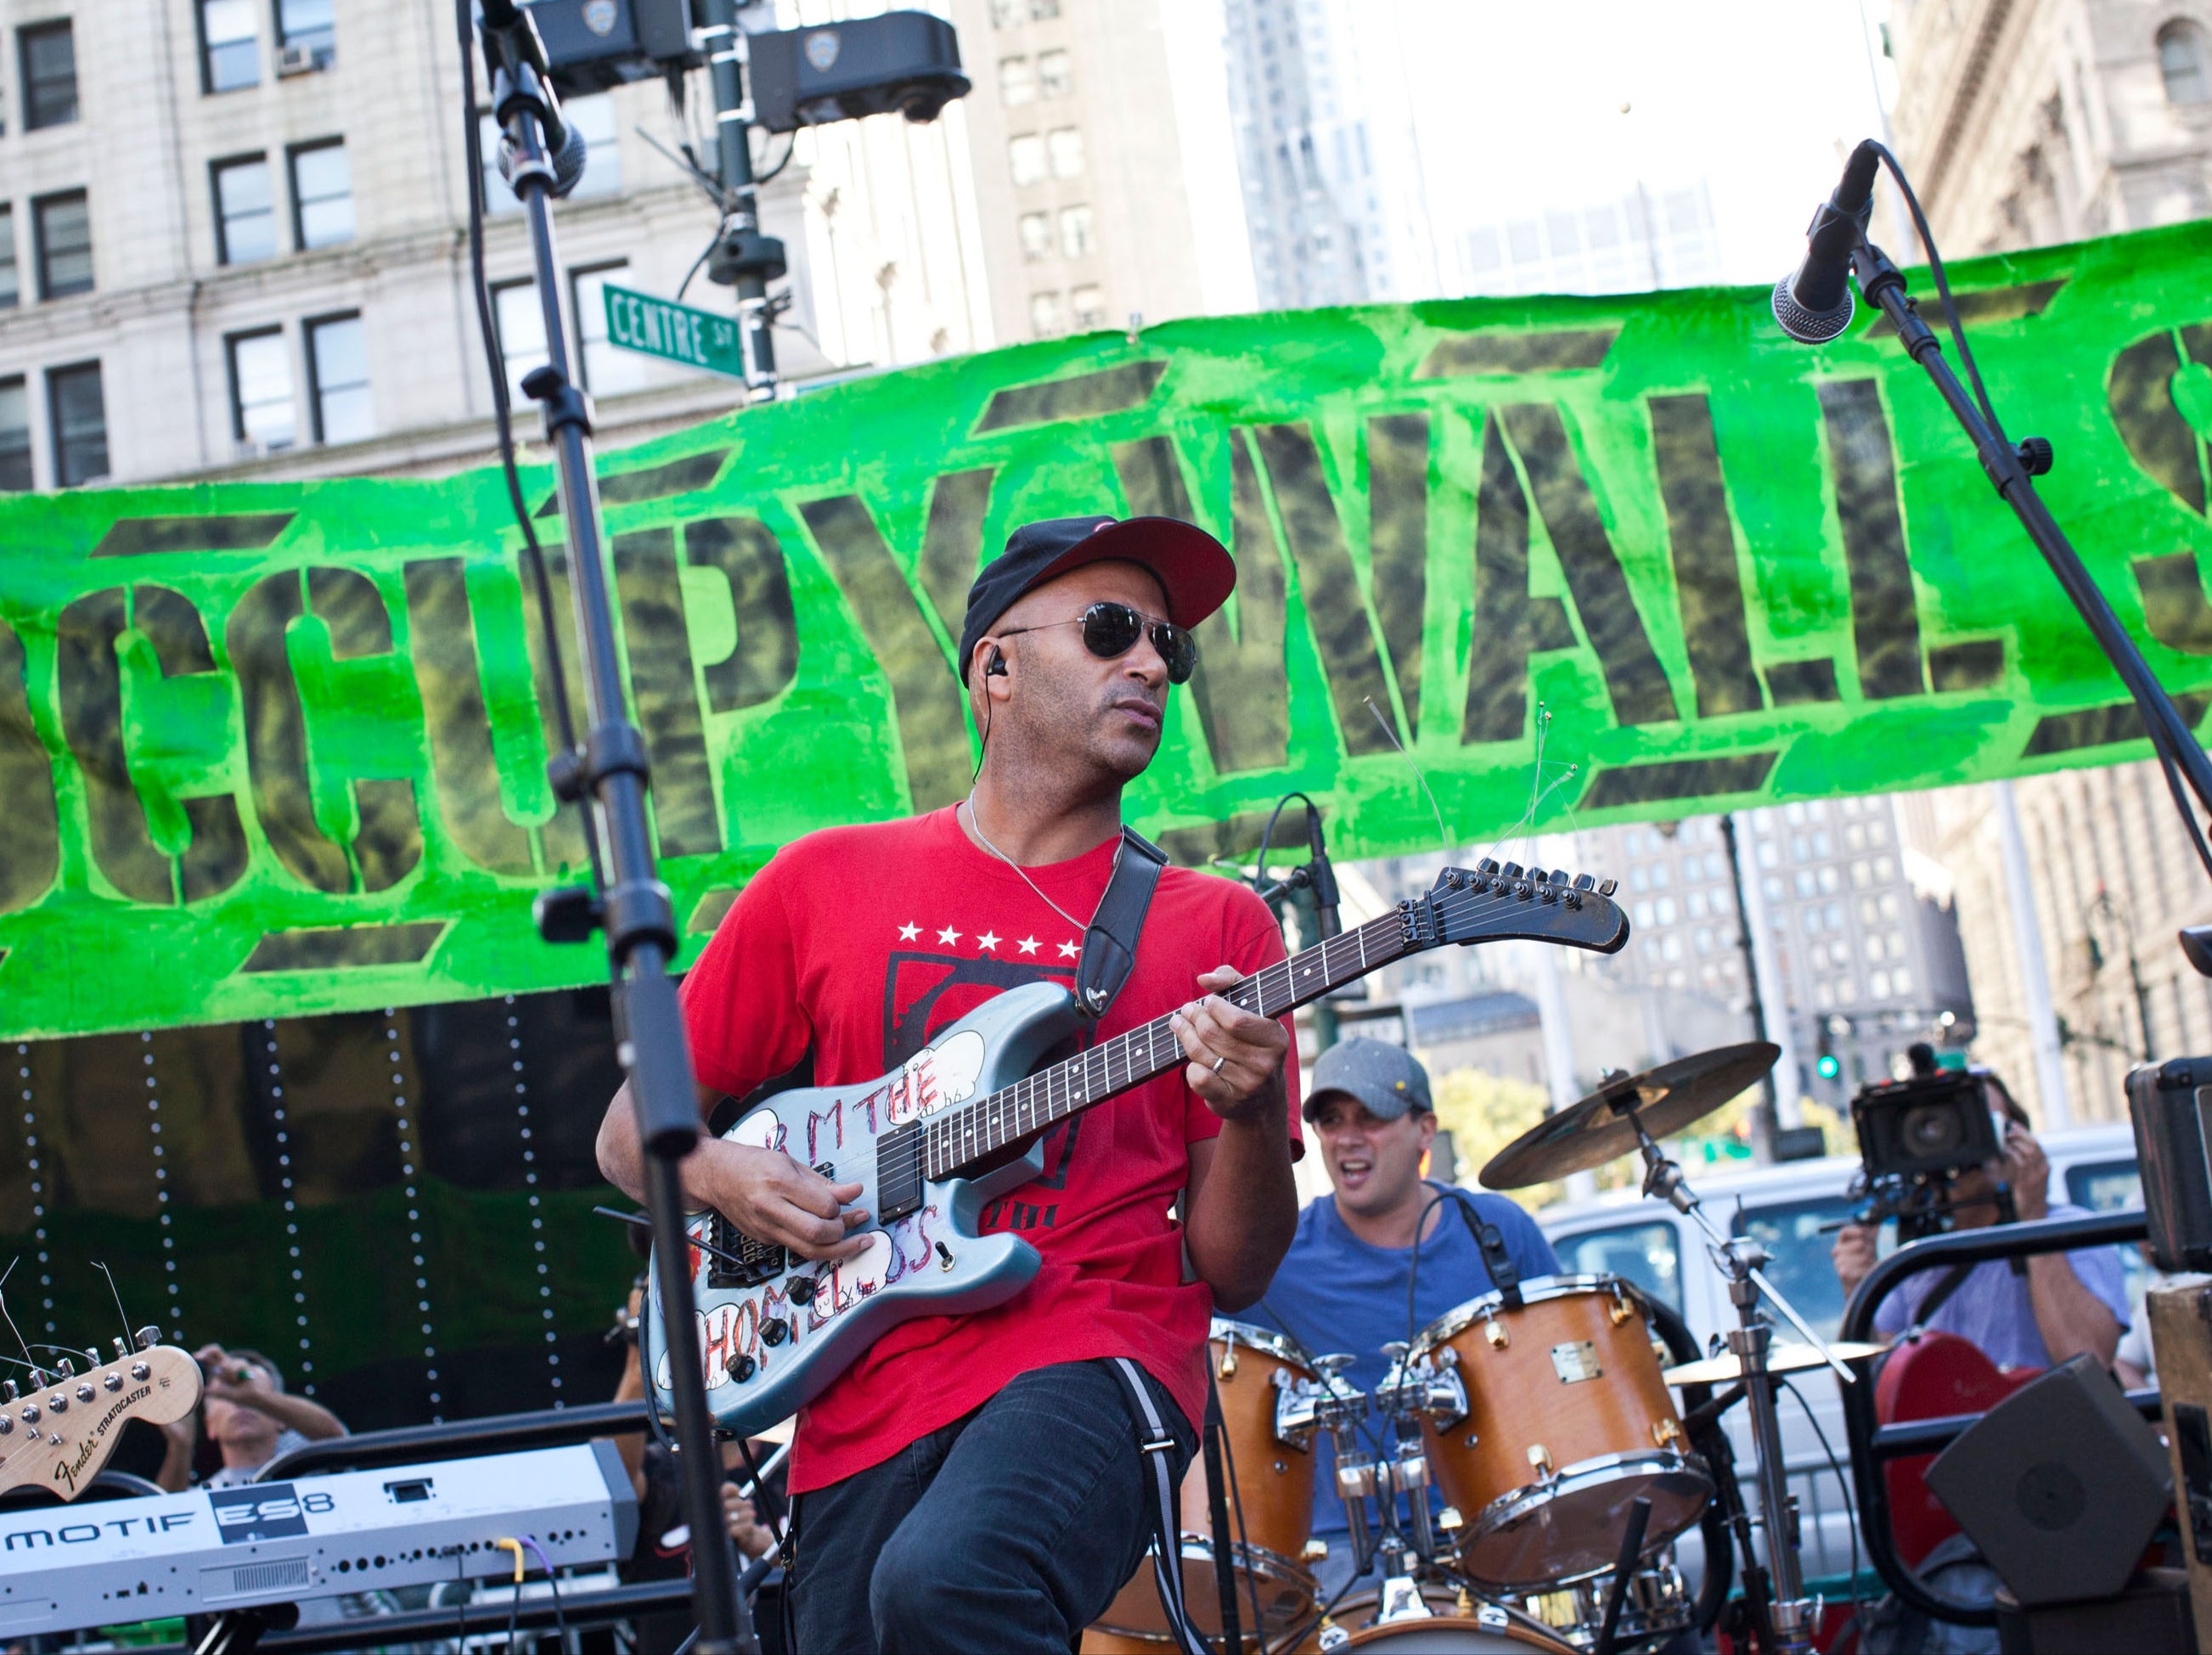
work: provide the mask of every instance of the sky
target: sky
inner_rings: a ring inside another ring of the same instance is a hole
[[[1368,9],[1396,37],[1391,43],[1419,135],[1430,198],[1439,222],[1491,223],[1544,206],[1567,208],[1618,198],[1642,184],[1654,192],[1707,179],[1729,281],[1771,281],[1796,263],[1813,208],[1834,188],[1847,149],[1863,137],[1884,137],[1881,104],[1895,85],[1875,27],[1887,8],[1879,0],[1585,0],[1535,6],[1492,0],[1376,0]]]

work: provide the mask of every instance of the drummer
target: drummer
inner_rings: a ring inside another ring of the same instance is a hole
[[[1468,1202],[1476,1222],[1493,1225],[1522,1280],[1559,1273],[1553,1248],[1532,1219],[1510,1199],[1428,1181],[1421,1176],[1437,1130],[1428,1074],[1402,1047],[1363,1037],[1343,1042],[1321,1054],[1303,1110],[1318,1141],[1333,1191],[1304,1208],[1292,1244],[1261,1303],[1243,1316],[1286,1334],[1313,1354],[1350,1353],[1357,1358],[1342,1376],[1351,1386],[1372,1396],[1386,1374],[1385,1342],[1403,1342],[1456,1306],[1495,1290],[1492,1278],[1459,1206]],[[1326,1599],[1346,1585],[1353,1563],[1346,1513],[1334,1490],[1333,1457],[1325,1434],[1317,1434],[1313,1531],[1330,1549],[1316,1568]],[[1369,1429],[1388,1434],[1389,1421],[1370,1414]],[[1413,1289],[1412,1328],[1407,1317],[1409,1281]]]

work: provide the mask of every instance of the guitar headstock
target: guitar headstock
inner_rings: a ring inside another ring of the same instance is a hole
[[[67,1501],[80,1494],[105,1466],[131,1419],[163,1426],[185,1418],[198,1403],[202,1374],[195,1357],[178,1347],[153,1343],[154,1329],[145,1329],[135,1351],[116,1339],[114,1356],[102,1359],[95,1348],[86,1348],[83,1372],[69,1358],[34,1374],[41,1383],[23,1390],[14,1380],[0,1384],[0,1494],[28,1486],[48,1488]]]
[[[1420,948],[1512,939],[1547,941],[1604,953],[1618,952],[1631,934],[1627,916],[1612,898],[1616,881],[1483,859],[1472,869],[1444,868],[1428,893],[1406,907],[1411,942]]]

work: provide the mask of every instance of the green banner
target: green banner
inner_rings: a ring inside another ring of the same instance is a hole
[[[1755,290],[1492,300],[1210,319],[1026,346],[851,382],[604,457],[602,483],[631,689],[653,752],[656,834],[691,952],[772,849],[811,828],[943,806],[965,791],[974,743],[950,657],[978,559],[1024,520],[1080,513],[1174,513],[1210,526],[1241,565],[1233,605],[1203,628],[1201,672],[1173,703],[1160,758],[1133,790],[1133,819],[1191,864],[1255,843],[1260,814],[1289,788],[1322,800],[1340,856],[1434,847],[1439,833],[1416,762],[1455,842],[1480,842],[1528,818],[1543,730],[1543,827],[1987,778],[2141,755],[2140,727],[2112,673],[1917,368],[1867,319],[1818,350],[1784,340]],[[431,481],[343,480],[25,496],[0,508],[0,1026],[16,1037],[396,1005],[581,983],[601,975],[598,949],[543,945],[529,922],[532,894],[578,872],[580,840],[544,782],[550,666],[498,473]],[[2212,380],[2212,224],[1961,265],[1957,277],[1992,396],[2014,428],[2057,445],[2045,494],[2106,593],[2193,719],[2212,697],[2212,613],[2202,580]],[[548,539],[560,535],[548,468],[526,479]]]

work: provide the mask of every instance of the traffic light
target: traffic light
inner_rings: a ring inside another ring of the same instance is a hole
[[[1839,1061],[1832,1048],[1832,1038],[1826,1019],[1823,1019],[1819,1025],[1814,1070],[1823,1080],[1835,1080],[1841,1072]]]

